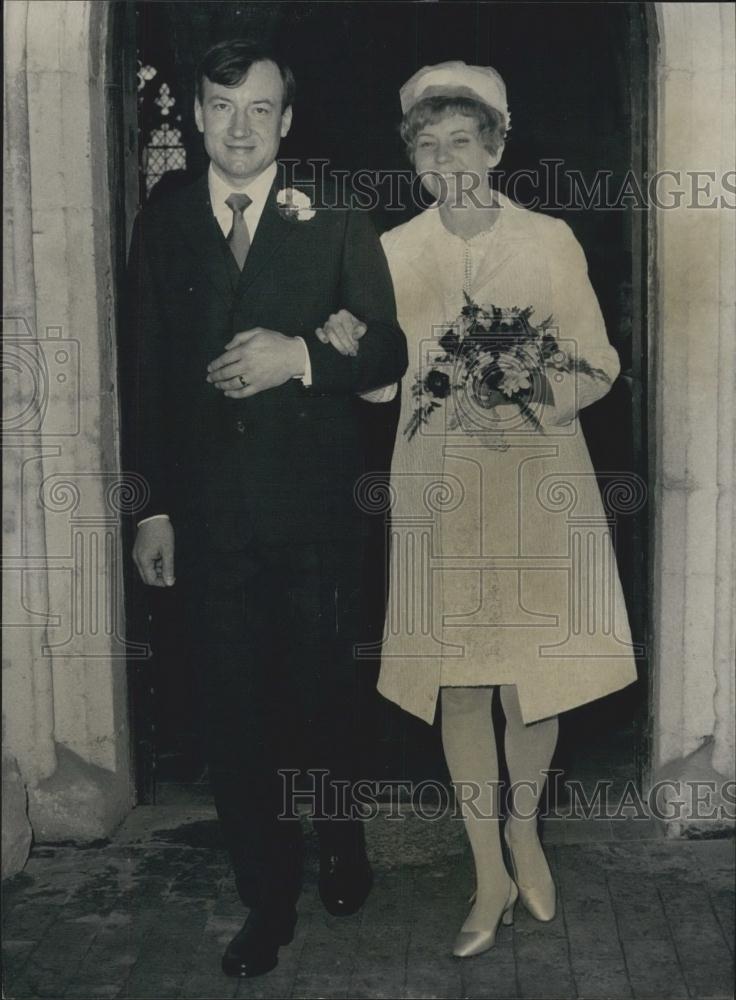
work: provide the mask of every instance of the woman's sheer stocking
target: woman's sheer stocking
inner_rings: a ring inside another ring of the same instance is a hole
[[[464,820],[475,863],[477,891],[476,901],[462,929],[466,931],[489,929],[497,922],[509,895],[510,879],[503,860],[499,832],[498,809],[498,762],[491,710],[493,687],[444,687],[442,691],[442,740],[447,763]]]

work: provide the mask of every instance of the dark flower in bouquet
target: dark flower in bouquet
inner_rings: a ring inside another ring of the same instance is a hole
[[[429,394],[438,399],[444,399],[451,393],[451,381],[449,376],[446,372],[438,371],[432,368],[427,375],[424,381],[424,387]]]
[[[449,328],[440,339],[439,342],[440,347],[448,354],[452,354],[456,353],[460,346],[461,342],[459,335],[454,328]]]
[[[532,403],[551,404],[554,398],[546,373],[550,369],[567,372],[577,372],[608,381],[606,373],[582,359],[575,359],[562,349],[552,328],[552,316],[536,326],[531,323],[532,308],[501,308],[494,305],[481,307],[465,295],[466,303],[453,325],[443,333],[438,343],[444,353],[437,355],[428,371],[417,374],[411,392],[416,405],[404,432],[410,440],[451,395],[461,393],[479,408],[490,411],[502,403],[514,403],[533,427],[539,428],[540,422]],[[450,426],[458,426],[453,415]]]

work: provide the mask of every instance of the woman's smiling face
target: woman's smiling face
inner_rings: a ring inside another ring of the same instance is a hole
[[[467,192],[476,190],[480,184],[484,184],[489,169],[498,162],[499,157],[493,155],[486,149],[480,136],[478,123],[474,117],[453,112],[435,122],[424,124],[416,136],[413,150],[415,170],[427,189],[441,204],[450,200],[459,204],[468,201]]]

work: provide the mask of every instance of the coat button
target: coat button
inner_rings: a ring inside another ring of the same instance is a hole
[[[238,419],[235,425],[238,432],[242,434],[245,432],[245,425],[243,421],[239,419]]]

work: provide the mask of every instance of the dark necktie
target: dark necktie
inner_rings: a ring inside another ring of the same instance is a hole
[[[233,215],[232,227],[227,237],[227,241],[238,266],[242,271],[250,246],[250,238],[243,214],[246,208],[252,203],[252,199],[245,193],[231,193],[226,200],[226,203],[231,210]]]

